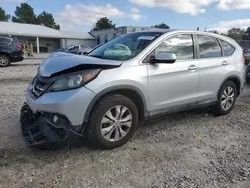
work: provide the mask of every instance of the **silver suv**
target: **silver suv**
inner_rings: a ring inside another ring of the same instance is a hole
[[[27,101],[21,111],[21,124],[23,134],[28,144],[45,147],[49,147],[70,141],[78,137],[87,137],[93,146],[109,149],[121,146],[131,138],[138,125],[142,123],[144,119],[149,119],[159,115],[176,111],[181,111],[204,106],[212,106],[216,115],[225,115],[231,111],[237,98],[241,92],[244,84],[244,61],[242,49],[235,41],[224,36],[203,32],[183,30],[156,30],[132,33],[121,36],[106,43],[94,50],[87,56],[80,56],[59,52],[51,54],[40,66],[37,74],[28,87],[26,93]]]

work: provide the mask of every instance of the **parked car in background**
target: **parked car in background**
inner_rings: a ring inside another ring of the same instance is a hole
[[[245,58],[245,64],[248,65],[250,61],[250,49],[244,49],[243,52],[243,54]]]
[[[79,54],[77,53],[81,50],[82,51],[91,51],[91,48],[89,46],[85,45],[70,45],[72,46],[68,46],[68,47],[55,50],[55,52],[65,52],[75,54]]]
[[[23,60],[23,55],[22,46],[19,41],[15,38],[9,37],[0,37],[0,67],[5,67],[9,65],[13,62],[18,62]]]
[[[139,124],[148,119],[167,113],[186,110],[203,106],[211,106],[215,115],[224,115],[230,113],[234,106],[237,97],[241,94],[245,80],[245,68],[243,60],[243,52],[240,46],[233,40],[225,36],[204,32],[184,30],[156,30],[130,33],[116,38],[106,43],[94,50],[87,56],[80,56],[64,53],[53,53],[41,64],[35,77],[26,90],[27,103],[22,107],[20,120],[23,134],[28,145],[50,147],[57,143],[68,142],[69,138],[86,137],[94,147],[110,149],[118,147],[126,143],[132,136]]]
[[[89,50],[84,49],[86,50],[80,50],[78,51],[78,55],[87,55],[93,51],[94,50],[103,45],[105,43],[100,43],[102,44],[96,45],[93,49]]]
[[[250,49],[244,49],[243,52],[244,57],[245,61],[246,69],[246,83],[249,84],[250,84]]]
[[[84,50],[80,49],[77,53],[79,55],[87,55],[93,50],[89,49],[82,49]]]

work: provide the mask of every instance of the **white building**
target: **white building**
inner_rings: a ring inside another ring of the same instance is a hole
[[[123,27],[119,27],[111,29],[107,29],[95,31],[90,32],[97,40],[98,44],[103,43],[104,43],[117,37],[121,35],[123,35],[129,33],[140,31],[147,30],[153,30],[157,28],[150,27],[132,26],[121,26]]]
[[[26,24],[21,23],[5,22],[0,22],[0,36],[9,36],[16,37],[21,44],[27,46],[31,44],[33,45],[33,51],[40,53],[50,53],[56,49],[66,47],[72,45],[86,45],[90,47],[93,47],[100,43],[104,43],[117,37],[121,35],[133,32],[145,30],[151,30],[156,29],[151,27],[130,26],[126,26],[89,32],[71,31],[66,31],[53,29],[42,25]]]
[[[25,44],[26,46],[32,44],[33,46],[34,52],[43,52],[47,53],[51,52],[56,49],[68,46],[77,44],[82,45],[86,45],[92,47],[97,46],[97,41],[92,35],[87,32],[64,31],[61,31],[54,29],[41,25],[26,24],[9,22],[0,22],[0,36],[9,36],[16,37],[22,45]]]

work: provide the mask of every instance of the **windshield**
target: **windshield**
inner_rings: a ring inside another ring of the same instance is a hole
[[[133,33],[121,36],[106,43],[94,50],[88,55],[90,56],[104,59],[121,60],[127,60],[131,59],[136,56],[143,50],[151,43],[163,33],[157,32],[139,32],[137,33]]]

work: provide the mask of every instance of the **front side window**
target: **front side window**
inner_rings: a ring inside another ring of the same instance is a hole
[[[225,56],[227,57],[232,55],[234,53],[235,49],[233,46],[228,43],[224,41],[220,40],[221,44],[223,49],[224,55]]]
[[[202,35],[197,35],[198,42],[199,46],[200,58],[210,58],[221,57],[222,55],[222,53],[221,48],[217,39],[213,37]]]
[[[181,34],[169,38],[167,39],[158,46],[155,50],[155,54],[160,53],[166,52],[168,53],[172,53],[176,55],[176,59],[178,60],[189,59],[194,59],[194,50],[193,39],[191,34]]]
[[[136,56],[141,52],[149,45],[160,36],[163,34],[160,32],[139,32],[137,33],[132,33],[124,35],[121,36],[109,41],[106,43],[97,48],[90,53],[89,56],[95,57],[103,59],[122,60],[122,61],[131,59]]]

